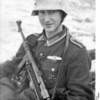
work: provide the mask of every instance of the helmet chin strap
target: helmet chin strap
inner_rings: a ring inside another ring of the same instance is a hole
[[[64,19],[62,11],[61,13],[61,17],[62,17],[61,21],[56,29],[57,30],[59,28],[63,21]]]
[[[56,31],[59,27],[60,29],[60,25],[63,23],[61,21],[56,29]]]
[[[56,29],[57,30],[59,28],[63,21],[65,17],[65,15],[63,18],[63,14],[62,12],[62,17],[61,21]]]

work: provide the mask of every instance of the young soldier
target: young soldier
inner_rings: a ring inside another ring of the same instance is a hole
[[[36,0],[35,4],[34,5],[34,9],[32,13],[33,17],[34,16],[38,15],[40,23],[43,28],[43,30],[41,34],[37,36],[33,34],[27,37],[27,41],[28,41],[31,48],[32,53],[35,59],[37,65],[40,70],[41,70],[43,79],[46,87],[51,97],[54,93],[53,89],[57,89],[53,99],[56,100],[94,100],[93,95],[93,93],[89,86],[90,78],[90,76],[89,71],[91,67],[91,63],[90,58],[84,45],[83,45],[76,40],[70,35],[67,27],[61,24],[66,16],[67,16],[68,12],[67,6],[68,2],[67,0]],[[0,78],[3,79],[13,74],[17,68],[17,67],[22,60],[25,54],[25,51],[22,44],[21,46],[15,57],[10,61],[8,61],[3,64],[2,63],[0,69],[1,71]],[[20,97],[21,100],[30,100],[34,98],[32,91],[29,87],[27,87],[15,98]],[[13,92],[12,92],[5,95],[11,94],[13,98],[14,94]],[[2,96],[2,98],[4,97],[6,96]],[[6,81],[9,83],[11,82]],[[5,84],[4,80],[3,81]],[[1,99],[4,100],[6,99]]]

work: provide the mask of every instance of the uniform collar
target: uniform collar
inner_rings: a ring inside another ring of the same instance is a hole
[[[48,41],[45,35],[45,31],[43,29],[43,31],[39,38],[38,37],[38,41],[46,41],[46,45],[49,46],[50,46],[58,42],[63,39],[66,35],[67,29],[64,25],[63,27],[63,31],[58,34],[51,39],[49,40]]]

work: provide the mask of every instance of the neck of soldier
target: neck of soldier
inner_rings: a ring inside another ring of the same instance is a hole
[[[63,29],[62,25],[58,26],[60,27],[57,27],[55,31],[51,32],[46,31],[46,35],[47,39],[51,39],[62,31]]]

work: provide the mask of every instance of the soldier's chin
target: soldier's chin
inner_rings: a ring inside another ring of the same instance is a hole
[[[48,33],[52,33],[55,32],[51,29],[46,29],[46,32]]]
[[[46,29],[49,33],[50,30],[50,32],[54,31],[54,27],[50,26],[51,27],[45,27],[45,31]]]

